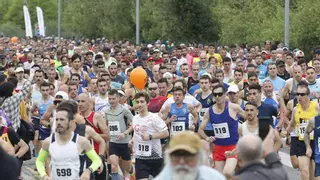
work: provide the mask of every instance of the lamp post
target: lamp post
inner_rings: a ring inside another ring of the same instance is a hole
[[[284,37],[285,41],[285,47],[286,45],[289,49],[290,35],[290,22],[289,24],[290,20],[289,14],[290,8],[290,0],[285,0],[285,24],[284,22],[285,26],[285,39]]]

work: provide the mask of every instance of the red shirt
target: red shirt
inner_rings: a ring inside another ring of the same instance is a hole
[[[93,122],[94,116],[94,114],[96,113],[92,112],[91,113],[88,117],[84,118],[86,119],[86,124],[90,126],[94,129],[96,133],[101,134],[102,134],[102,131],[98,128],[96,126],[95,127]],[[95,150],[98,155],[99,153],[99,143],[98,145],[95,141],[94,143],[94,150]]]
[[[163,96],[159,96],[155,98],[150,98],[150,100],[148,106],[148,111],[152,112],[153,113],[158,113],[162,107],[162,106],[167,99],[168,98]]]

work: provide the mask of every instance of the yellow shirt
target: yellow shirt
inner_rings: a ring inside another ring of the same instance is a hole
[[[306,132],[306,128],[308,124],[308,121],[316,116],[317,116],[316,107],[316,102],[312,101],[311,101],[309,106],[307,110],[305,112],[302,108],[300,104],[297,104],[296,109],[295,117],[296,125],[297,129],[298,127],[298,136],[300,141],[303,141],[304,139],[304,133]],[[313,140],[313,131],[310,135],[310,140]]]
[[[214,58],[218,61],[216,63],[220,65],[221,63],[222,65],[222,59],[221,55],[216,53],[212,54],[207,53],[209,54],[207,54],[207,59],[209,59],[211,57],[216,57]]]

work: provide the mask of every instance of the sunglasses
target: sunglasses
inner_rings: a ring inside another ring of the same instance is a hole
[[[157,90],[157,88],[148,88],[150,91],[155,90]]]
[[[220,96],[219,97],[223,96],[224,93],[222,92],[218,93],[211,93],[213,94],[213,98],[214,97]]]
[[[296,93],[297,96],[305,96],[309,94],[306,93]]]

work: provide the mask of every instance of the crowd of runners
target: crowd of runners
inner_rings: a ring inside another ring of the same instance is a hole
[[[155,178],[160,180],[241,179],[272,179],[276,180],[289,179],[282,165],[278,153],[283,146],[289,146],[292,166],[300,171],[301,180],[320,179],[320,118],[319,114],[320,82],[320,48],[314,48],[312,59],[306,59],[302,50],[290,49],[278,42],[265,41],[262,46],[246,46],[242,45],[218,46],[211,44],[175,44],[169,41],[163,42],[159,40],[151,44],[133,45],[128,41],[115,42],[104,39],[93,40],[53,39],[12,39],[4,36],[0,40],[0,134],[1,138],[0,143],[0,175],[9,179],[23,179],[20,174],[23,161],[36,157],[34,168],[42,179],[49,180],[99,179],[126,180]],[[143,68],[148,78],[145,87],[141,90],[133,85],[130,80],[130,75],[135,68]]]

